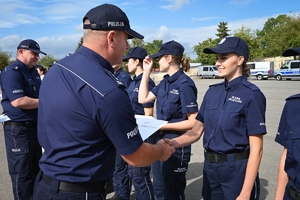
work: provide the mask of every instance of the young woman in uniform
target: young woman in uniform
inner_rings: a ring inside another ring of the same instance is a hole
[[[300,114],[299,116],[300,108],[300,92],[299,94],[295,94],[287,98],[284,108],[282,112],[277,135],[276,133],[275,141],[283,146],[283,150],[279,165],[278,174],[277,186],[275,200],[290,200],[299,199],[300,195],[300,156],[299,152],[300,140]],[[282,55],[285,56],[293,56],[300,55],[300,47],[285,50]]]
[[[247,43],[239,37],[226,37],[214,48],[205,48],[203,52],[210,54],[216,54],[216,64],[220,77],[224,77],[224,81],[210,86],[205,95],[196,118],[197,122],[191,131],[187,132],[180,137],[167,141],[173,144],[175,148],[188,145],[198,141],[204,131],[203,145],[205,149],[204,153],[205,157],[203,172],[203,184],[202,195],[205,200],[238,200],[245,199],[258,200],[260,189],[258,171],[262,156],[263,150],[263,136],[266,132],[265,121],[266,101],[265,97],[258,87],[248,81],[247,78],[250,73],[250,69],[246,63],[249,58],[249,52]]]
[[[139,103],[143,103],[150,102],[156,99],[157,108],[156,109],[157,119],[167,121],[169,122],[151,137],[154,143],[160,139],[167,138],[171,139],[179,136],[194,126],[198,109],[197,100],[197,89],[191,78],[184,73],[191,68],[187,59],[183,57],[184,47],[176,41],[171,41],[163,44],[157,53],[149,56],[144,59],[144,71],[139,91]],[[166,162],[157,162],[152,165],[153,181],[154,192],[157,200],[184,200],[185,196],[184,192],[186,185],[186,173],[188,169],[188,164],[190,160],[191,152],[191,145],[186,145],[188,146],[177,148],[176,151]],[[167,72],[163,79],[156,87],[151,90],[148,89],[149,76],[153,65],[153,58],[159,58],[159,67],[161,72]]]
[[[150,103],[141,104],[138,102],[138,98],[139,88],[141,82],[143,71],[143,59],[147,56],[147,52],[144,48],[140,47],[134,47],[129,50],[127,55],[123,58],[123,62],[127,62],[126,66],[128,67],[128,73],[134,73],[133,79],[129,85],[127,89],[135,115],[140,115],[153,116],[154,101],[148,102]],[[139,167],[135,167],[128,165],[129,176],[131,179],[135,189],[136,200],[153,200],[155,199],[154,195],[152,182],[150,176],[151,166]],[[148,85],[149,91],[156,86],[152,79],[149,79],[149,83]],[[149,142],[147,138],[145,142]]]

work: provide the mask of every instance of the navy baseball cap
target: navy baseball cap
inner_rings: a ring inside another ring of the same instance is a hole
[[[129,21],[125,13],[118,7],[114,5],[110,4],[102,4],[88,11],[83,19],[83,23],[87,18],[90,22],[90,24],[83,24],[83,29],[100,30],[120,30],[124,31],[128,33],[128,39],[136,38],[141,39],[145,38],[144,37],[144,36],[131,29],[130,26]]]
[[[236,53],[240,55],[245,57],[246,60],[250,59],[249,58],[249,51],[247,43],[242,39],[238,37],[234,37],[231,36],[227,37],[226,37],[221,40],[216,47],[212,48],[206,48],[202,51],[205,53],[209,54],[213,54],[220,53],[220,54],[227,53]]]
[[[282,54],[282,56],[293,56],[300,55],[300,47],[294,47],[296,48],[292,48],[285,50]]]
[[[31,39],[27,39],[22,41],[21,42],[18,46],[17,49],[25,49],[30,50],[36,53],[41,53],[45,55],[47,55],[47,54],[40,50],[40,48],[39,44],[35,41]]]
[[[122,60],[125,61],[129,59],[130,58],[144,59],[148,54],[146,50],[144,48],[140,47],[132,47],[134,48],[130,48],[126,56],[124,56]]]
[[[173,40],[168,42],[167,42],[163,44],[162,45],[160,48],[158,53],[150,55],[149,57],[152,58],[157,58],[164,55],[182,56],[183,56],[184,48],[181,44]]]

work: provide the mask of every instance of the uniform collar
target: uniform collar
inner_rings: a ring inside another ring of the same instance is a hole
[[[77,52],[82,54],[97,62],[98,63],[104,68],[108,70],[113,74],[114,74],[114,70],[110,63],[100,55],[95,52],[92,50],[84,46],[81,46],[77,51]]]
[[[31,72],[35,70],[35,67],[29,67],[29,66],[25,64],[21,61],[18,59],[16,59],[15,64],[16,66],[29,72]]]
[[[133,78],[134,81],[138,81],[142,79],[142,77],[143,73],[139,74],[138,76],[134,75]]]
[[[172,82],[176,81],[184,72],[180,69],[181,70],[179,70],[171,76],[170,76],[167,74],[163,77],[166,78],[167,81],[171,83]]]
[[[113,75],[118,76],[121,72],[125,71],[121,68],[119,69],[113,73],[115,74]]]
[[[247,76],[245,75],[241,75],[243,76],[240,76],[236,78],[229,82],[228,83],[225,78],[225,87],[226,90],[230,90],[231,88],[235,88],[242,84],[242,82],[246,81],[247,80]]]

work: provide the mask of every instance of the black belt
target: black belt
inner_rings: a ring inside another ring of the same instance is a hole
[[[289,194],[292,199],[296,200],[300,200],[300,192],[299,192],[292,186],[290,186],[289,190]]]
[[[81,193],[88,192],[94,192],[105,191],[105,186],[106,188],[107,181],[95,182],[76,183],[72,183],[68,182],[59,181],[59,189],[71,192],[77,192]],[[42,175],[42,179],[50,186],[53,179],[43,174]]]
[[[205,150],[204,155],[205,155],[205,159],[209,161],[210,162],[215,163],[228,161],[227,155],[229,154],[218,154]],[[249,157],[250,151],[251,150],[249,150],[239,153],[233,153],[234,157],[234,160],[238,160],[247,159]]]
[[[29,128],[35,128],[37,127],[37,123],[35,122],[29,122],[31,121],[25,122],[19,122],[11,121],[7,121],[3,123],[5,124],[3,125],[12,126],[21,126]]]

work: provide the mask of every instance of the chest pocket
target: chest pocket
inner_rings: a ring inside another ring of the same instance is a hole
[[[300,120],[299,109],[300,105],[298,104],[292,103],[294,104],[290,104],[287,117],[287,124],[288,124],[286,132],[288,138],[287,145],[287,149],[289,149],[289,151],[287,151],[287,160],[292,160],[290,161],[296,160],[300,160],[300,153],[299,155],[300,147],[300,128],[299,123],[300,125]]]
[[[299,113],[300,105],[293,103],[294,104],[290,104],[288,112],[287,120],[288,126],[286,132],[288,135],[289,139],[294,140],[300,140],[300,125],[299,127],[300,121],[300,117]]]
[[[242,127],[245,122],[244,105],[244,104],[236,102],[227,102],[224,107],[222,112],[220,116],[220,125],[225,128],[225,129],[230,130],[233,128],[235,129],[238,127]]]
[[[169,102],[169,111],[172,116],[176,118],[177,116],[181,116],[182,112],[181,111],[181,105],[180,98],[179,94],[174,94],[170,93],[168,98]]]
[[[204,118],[205,123],[209,125],[216,126],[218,122],[220,113],[219,104],[220,104],[219,101],[212,101],[208,102],[205,106],[205,110],[206,110]]]

